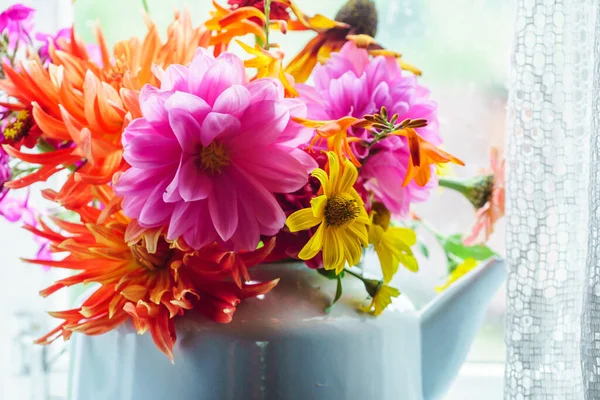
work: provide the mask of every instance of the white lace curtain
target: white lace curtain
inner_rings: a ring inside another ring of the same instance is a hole
[[[600,399],[600,115],[600,0],[518,0],[508,116],[509,127],[507,149],[507,255],[509,267],[507,325],[506,333],[507,355],[505,399]]]

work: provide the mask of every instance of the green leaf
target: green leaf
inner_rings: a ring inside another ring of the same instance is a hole
[[[338,276],[341,276],[341,278],[344,278],[345,271],[343,271],[338,275],[336,275],[336,271],[334,270],[325,270],[324,268],[321,268],[317,269],[317,272],[327,278],[332,280],[338,278]]]
[[[341,297],[343,292],[342,283],[342,279],[341,274],[337,276],[337,286],[335,296],[333,301],[331,305],[325,309],[325,312],[328,313],[332,310],[333,307]]]
[[[463,239],[461,234],[454,234],[441,239],[441,244],[446,253],[453,255],[461,259],[473,258],[474,259],[480,261],[486,260],[496,255],[496,253],[488,247],[484,245],[467,246],[463,244]]]
[[[425,258],[429,259],[429,250],[425,243],[421,242],[418,243],[421,252],[425,257]]]

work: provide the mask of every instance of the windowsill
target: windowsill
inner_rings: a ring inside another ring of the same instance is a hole
[[[496,363],[466,363],[463,367],[444,400],[478,400],[482,399],[491,400],[503,400],[504,364]]]

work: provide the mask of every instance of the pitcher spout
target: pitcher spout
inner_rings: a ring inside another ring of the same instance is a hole
[[[423,390],[423,400],[434,400],[440,398],[446,391],[465,360],[472,342],[484,318],[488,303],[495,294],[506,276],[504,261],[500,259],[492,259],[474,269],[431,301],[420,313]]]

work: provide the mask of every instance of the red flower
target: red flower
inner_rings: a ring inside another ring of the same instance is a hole
[[[288,6],[280,3],[276,1],[272,1],[271,4],[270,20],[283,20],[287,21],[290,19],[290,15],[288,11]],[[244,7],[250,6],[255,7],[264,13],[264,1],[252,0],[228,0],[228,3],[233,11],[239,8]],[[253,18],[249,20],[262,26],[262,22],[257,18]]]

